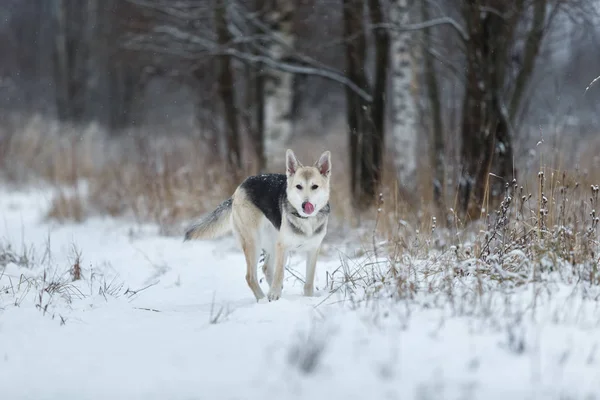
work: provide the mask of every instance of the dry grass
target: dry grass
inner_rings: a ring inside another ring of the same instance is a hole
[[[372,230],[371,245],[366,246],[362,262],[343,257],[340,267],[328,277],[329,296],[338,295],[357,304],[371,304],[377,299],[392,298],[427,307],[449,307],[452,313],[484,316],[488,317],[498,310],[498,303],[513,304],[518,288],[532,288],[533,304],[523,303],[527,313],[534,310],[538,297],[548,299],[560,284],[584,298],[600,299],[600,244],[598,235],[600,187],[596,185],[583,185],[578,182],[585,176],[549,170],[540,170],[532,179],[538,184],[520,185],[515,181],[506,185],[504,198],[499,208],[490,212],[484,219],[465,228],[463,223],[458,221],[447,229],[439,229],[434,221],[414,227],[402,220],[397,227],[398,234],[389,239],[385,231]]]
[[[70,273],[72,281],[77,281],[82,279],[82,253],[74,244],[72,250],[73,255],[71,264]]]
[[[92,176],[99,162],[103,157],[104,149],[102,136],[98,134],[98,129],[94,124],[82,129],[76,127],[61,125],[54,121],[37,116],[23,121],[19,120],[8,127],[4,126],[0,133],[0,164],[4,178],[12,182],[30,182],[34,180],[41,180],[52,183],[73,184],[79,179],[86,178]]]
[[[24,247],[21,253],[17,253],[10,244],[6,244],[0,241],[0,267],[4,267],[10,263],[26,268],[30,267],[34,261],[33,258],[34,258],[31,249]]]
[[[18,121],[0,131],[0,162],[3,178],[12,182],[40,182],[53,185],[57,191],[47,217],[61,221],[82,221],[91,214],[131,217],[140,223],[151,222],[158,224],[164,234],[179,234],[183,224],[214,207],[230,194],[243,177],[256,171],[249,145],[243,145],[246,163],[236,178],[231,178],[215,153],[201,138],[175,132],[167,136],[162,132],[143,130],[133,131],[112,140],[95,125],[81,127],[60,125],[55,122],[36,117]],[[372,247],[374,234],[385,243],[402,242],[404,247],[417,235],[422,241],[427,233],[444,228],[449,220],[448,232],[464,232],[467,224],[454,214],[456,200],[449,189],[446,201],[447,218],[442,217],[433,209],[431,191],[431,172],[427,165],[429,157],[420,157],[419,186],[416,193],[405,193],[399,186],[388,156],[384,170],[379,204],[369,210],[355,210],[352,206],[348,174],[347,138],[342,122],[327,129],[329,135],[301,133],[290,144],[304,164],[312,163],[325,148],[332,151],[334,176],[331,195],[332,210],[331,237],[352,240],[360,239]],[[534,162],[527,160],[529,171],[522,184],[524,192],[539,198],[537,171],[544,171],[549,212],[546,223],[552,225],[558,217],[555,209],[561,204],[555,191],[566,183],[561,175],[565,161],[553,151],[544,152],[541,146]],[[576,181],[582,186],[591,184],[600,161],[591,152],[589,157],[581,156],[578,164],[589,166],[572,172],[571,185]],[[547,167],[549,158],[556,169]],[[429,238],[440,243],[445,240]],[[350,239],[348,232],[354,232]]]
[[[157,223],[164,234],[179,234],[181,225],[214,207],[230,194],[246,175],[256,172],[249,145],[244,145],[246,164],[233,179],[215,153],[215,149],[208,148],[202,138],[176,133],[166,136],[163,132],[132,131],[118,138],[110,139],[96,126],[79,127],[62,125],[37,117],[13,126],[11,133],[3,132],[0,160],[4,179],[14,183],[39,183],[52,185],[56,192],[47,217],[59,221],[82,221],[91,214],[131,217],[140,223],[147,222]],[[368,212],[356,213],[349,195],[349,181],[344,173],[347,169],[346,137],[340,128],[339,133],[325,136],[325,142],[303,135],[290,144],[305,164],[313,163],[322,151],[331,148],[337,177],[332,184],[333,220],[331,226],[333,231],[343,232],[350,226],[356,227]]]
[[[219,202],[234,182],[223,173],[223,169],[214,159],[211,149],[207,149],[199,139],[182,135],[164,136],[153,135],[146,132],[134,131],[117,139],[110,140],[97,126],[84,127],[64,126],[36,117],[16,127],[12,133],[1,132],[0,160],[2,178],[12,183],[31,183],[51,184],[55,189],[56,194],[47,217],[61,221],[82,221],[91,213],[104,215],[133,217],[138,222],[156,222],[168,233],[175,228],[180,221],[197,216]],[[86,186],[86,191],[80,190],[80,186]]]
[[[115,277],[108,279],[104,274],[95,272],[93,267],[84,268],[82,251],[73,243],[67,260],[56,259],[49,238],[43,248],[35,248],[31,245],[21,244],[22,250],[17,253],[12,245],[0,241],[0,311],[3,305],[10,305],[18,307],[24,304],[32,304],[45,315],[58,320],[62,326],[67,322],[66,318],[58,313],[57,309],[90,296],[101,295],[105,298],[125,296],[131,298],[141,291],[125,290],[123,286]],[[13,264],[20,269],[6,268],[9,264]]]
[[[59,189],[53,198],[49,209],[46,216],[49,219],[61,221],[67,221],[80,222],[84,221],[87,212],[86,209],[86,201],[79,192],[69,193],[63,189]]]

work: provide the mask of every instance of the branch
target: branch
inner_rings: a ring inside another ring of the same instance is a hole
[[[251,64],[263,64],[273,69],[294,74],[317,76],[337,82],[349,88],[367,102],[372,102],[372,96],[341,73],[332,69],[314,67],[273,60],[271,57],[249,53],[230,48],[222,48],[214,42],[183,31],[175,27],[163,25],[155,28],[151,33],[166,35],[172,37],[185,47],[179,50],[174,49],[172,43],[162,46],[156,43],[156,38],[148,39],[148,35],[137,35],[132,37],[123,45],[128,49],[147,50],[169,54],[192,60],[202,54],[219,55],[228,55]]]
[[[337,71],[294,64],[283,62],[278,62],[269,57],[251,54],[232,49],[226,49],[225,53],[244,61],[255,64],[264,64],[269,67],[280,71],[302,75],[317,76],[337,82],[351,89],[356,94],[368,103],[372,102],[372,96],[357,85],[345,76]]]
[[[316,68],[329,70],[329,67],[313,58],[299,52],[294,48],[290,48],[284,40],[278,35],[265,23],[261,20],[256,13],[252,13],[237,2],[233,1],[231,5],[234,16],[242,19],[246,19],[256,28],[264,33],[264,39],[269,39],[282,46],[295,58],[299,60],[305,65],[309,65]],[[264,54],[268,54],[268,50],[258,42],[257,42],[252,45]],[[244,33],[236,29],[235,31],[236,37],[247,37]],[[243,13],[239,12],[236,8],[240,8]]]
[[[214,41],[200,37],[200,36],[186,32],[178,28],[172,26],[162,25],[154,28],[151,32],[158,34],[165,34],[170,36],[179,41],[183,42],[187,42],[196,45],[200,46],[201,48],[210,50],[213,49],[217,49],[218,45]]]
[[[589,83],[589,84],[586,88],[584,94],[586,94],[590,88],[600,80],[600,76],[599,76],[595,78]]]
[[[395,24],[390,23],[370,24],[371,29],[385,29],[402,32],[421,30],[438,26],[447,25],[451,26],[459,35],[463,41],[469,41],[469,35],[459,23],[450,17],[442,17],[413,24],[408,24],[399,26]]]
[[[519,106],[526,86],[533,71],[536,59],[538,55],[545,32],[544,25],[546,21],[546,5],[544,0],[538,0],[534,7],[534,15],[531,29],[528,34],[525,45],[523,65],[518,74],[515,83],[515,91],[509,105],[509,121],[514,121]]]
[[[147,0],[126,0],[128,3],[155,11],[177,19],[188,21],[196,20],[200,17],[206,15],[206,10],[201,10],[193,12],[190,10],[200,8],[200,4],[205,6],[207,2],[187,2],[167,1],[163,2],[154,0],[155,1]]]

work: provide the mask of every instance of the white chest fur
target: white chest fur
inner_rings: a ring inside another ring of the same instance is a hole
[[[300,218],[284,215],[279,234],[280,240],[291,250],[313,250],[319,247],[326,233],[327,227],[327,219],[315,218]]]

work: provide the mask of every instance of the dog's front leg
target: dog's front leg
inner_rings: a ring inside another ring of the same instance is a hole
[[[278,300],[281,296],[284,274],[284,264],[286,248],[285,248],[284,244],[278,241],[275,247],[274,272],[273,281],[268,294],[268,300],[271,301]]]
[[[306,267],[306,272],[304,288],[304,296],[313,296],[314,292],[314,281],[317,259],[319,250],[318,248],[307,252]]]

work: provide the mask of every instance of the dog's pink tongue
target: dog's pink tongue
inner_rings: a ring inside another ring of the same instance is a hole
[[[312,203],[308,202],[305,202],[303,206],[304,211],[306,214],[310,214],[313,213],[314,209],[314,205]]]

